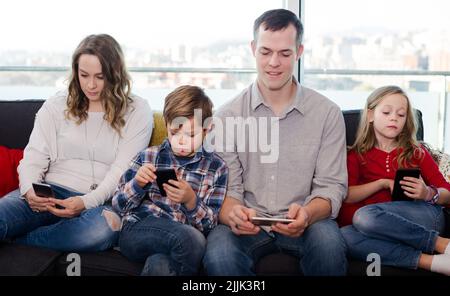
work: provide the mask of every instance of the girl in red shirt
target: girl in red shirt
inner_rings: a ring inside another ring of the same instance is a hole
[[[364,201],[367,205],[359,209],[353,217],[353,225],[341,228],[351,256],[365,261],[369,253],[377,253],[381,259],[381,264],[414,269],[421,268],[450,275],[450,240],[439,235],[444,229],[443,205],[450,204],[450,184],[446,182],[437,165],[425,148],[416,141],[416,126],[413,111],[408,97],[402,89],[396,86],[386,86],[377,89],[368,97],[366,105],[361,117],[356,139],[348,154],[348,166],[349,190],[345,203],[356,203]],[[399,182],[405,194],[411,201],[392,201],[392,192],[397,168],[417,167],[421,169],[421,178],[405,177]]]

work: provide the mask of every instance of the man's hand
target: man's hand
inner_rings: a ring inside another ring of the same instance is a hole
[[[63,209],[59,209],[54,206],[47,206],[48,211],[56,216],[64,218],[70,218],[78,216],[84,209],[85,211],[85,206],[80,196],[74,196],[63,200],[56,199],[54,198],[50,198],[50,201],[57,205],[58,205],[64,208]]]
[[[287,218],[294,219],[296,220],[286,225],[282,223],[277,223],[271,227],[272,231],[291,237],[300,237],[303,233],[310,223],[310,216],[305,207],[303,207],[297,204],[292,204],[289,208],[288,215],[287,213]]]
[[[147,163],[141,166],[134,177],[139,187],[143,188],[143,187],[149,183],[153,182],[156,178],[156,177],[155,173],[156,169],[153,164]]]
[[[256,210],[248,208],[242,205],[238,204],[233,206],[232,210],[229,213],[229,223],[233,233],[237,235],[256,235],[260,231],[260,227],[255,225],[250,222],[250,218],[256,216]]]
[[[25,195],[25,198],[28,203],[29,207],[35,212],[43,212],[47,211],[47,206],[52,206],[56,205],[52,202],[51,202],[50,198],[44,197],[38,197],[35,193],[33,189],[34,188],[30,188]]]

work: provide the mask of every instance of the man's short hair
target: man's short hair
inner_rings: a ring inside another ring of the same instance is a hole
[[[277,31],[282,30],[286,28],[291,24],[295,27],[297,33],[296,40],[297,46],[301,45],[303,34],[303,26],[301,22],[297,16],[291,11],[284,9],[273,9],[265,12],[255,20],[254,25],[254,41],[256,41],[259,29],[262,24],[264,29],[264,30]]]
[[[213,104],[209,97],[206,95],[202,89],[196,86],[187,85],[183,85],[174,90],[166,96],[164,105],[163,116],[166,124],[170,124],[175,118],[180,117],[193,118],[195,109],[201,109],[202,113],[202,126],[206,119],[212,117]]]

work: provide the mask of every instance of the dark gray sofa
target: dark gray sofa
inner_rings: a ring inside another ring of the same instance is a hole
[[[5,242],[0,242],[0,275],[65,275],[67,266],[70,262],[66,262],[67,254],[51,250],[26,246]],[[0,101],[0,145],[6,146],[10,148],[18,148],[23,149],[26,145],[34,123],[35,114],[42,104],[43,100],[22,100],[18,101]],[[94,253],[81,253],[81,275],[138,275],[143,264],[128,261],[117,250],[109,250],[104,252]],[[300,273],[296,258],[286,254],[279,253],[266,256],[255,265],[257,275],[296,275]],[[359,110],[343,111],[347,132],[346,139],[348,144],[353,143],[359,118]],[[381,275],[434,275],[433,273],[417,270],[408,270],[382,266]],[[349,260],[349,275],[366,275],[367,263]],[[421,113],[418,111],[420,127],[418,133],[418,138],[423,140],[423,134]]]

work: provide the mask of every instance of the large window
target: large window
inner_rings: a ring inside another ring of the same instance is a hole
[[[450,151],[450,135],[445,107],[449,89],[448,78],[450,67],[450,18],[446,15],[450,8],[450,2],[443,0],[435,0],[425,3],[421,0],[371,1],[345,0],[338,1],[324,0],[304,0],[305,41],[304,70],[303,81],[305,85],[318,89],[333,99],[344,109],[362,108],[369,93],[374,89],[381,86],[391,84],[399,85],[408,92],[414,106],[423,112],[425,132],[425,141],[437,147]]]
[[[65,86],[72,52],[82,38],[91,33],[109,33],[120,42],[124,50],[127,64],[132,74],[134,92],[149,100],[152,109],[161,110],[165,95],[180,84],[194,84],[204,87],[217,107],[236,94],[255,79],[254,61],[250,49],[253,20],[265,10],[282,7],[291,9],[296,12],[301,4],[305,34],[304,38],[305,52],[302,58],[301,77],[302,83],[323,92],[345,109],[362,108],[369,93],[380,85],[395,84],[403,87],[409,94],[414,106],[423,112],[426,142],[450,152],[450,106],[447,102],[450,75],[450,20],[447,16],[450,6],[448,0],[433,0],[431,6],[420,0],[372,1],[346,0],[337,1],[329,0],[221,0],[115,1],[94,1],[84,0],[59,2],[51,0],[16,0],[2,3],[0,62],[0,99],[46,98]]]
[[[287,7],[287,0],[226,0],[204,0],[186,1],[182,0],[148,1],[133,0],[123,1],[100,1],[84,0],[59,2],[52,0],[33,1],[29,0],[16,0],[2,3],[0,61],[0,99],[23,99],[46,98],[65,86],[73,50],[85,36],[95,33],[108,33],[118,40],[124,49],[127,65],[130,68],[133,80],[134,92],[148,99],[153,109],[162,110],[164,96],[171,90],[181,84],[194,84],[204,87],[217,107],[255,79],[254,63],[250,48],[253,22],[263,11],[274,8]]]

